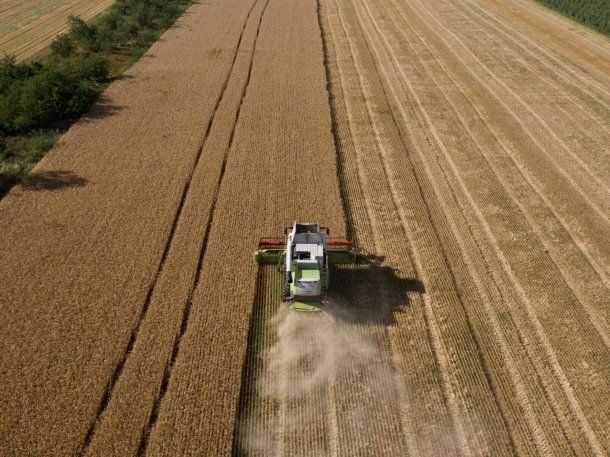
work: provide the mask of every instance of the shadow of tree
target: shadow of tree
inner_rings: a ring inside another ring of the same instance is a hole
[[[351,265],[339,265],[333,266],[330,272],[329,305],[327,309],[335,318],[351,324],[391,326],[395,323],[395,314],[409,305],[408,292],[425,293],[425,287],[419,279],[399,277],[394,268],[384,264],[384,257],[380,256],[359,257],[357,264]]]
[[[15,185],[19,182],[20,178],[20,174],[12,170],[5,171],[0,171],[0,199]]]
[[[84,178],[74,174],[73,172],[65,170],[51,170],[53,171],[33,172],[24,177],[21,182],[21,187],[27,190],[37,191],[46,190],[57,190],[68,187],[84,187],[88,181]]]
[[[88,112],[81,116],[80,122],[89,122],[106,117],[111,116],[124,109],[120,106],[110,102],[106,96],[101,95],[98,99],[93,105]]]

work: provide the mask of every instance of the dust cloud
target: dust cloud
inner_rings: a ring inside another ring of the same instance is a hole
[[[250,418],[242,424],[241,443],[249,455],[336,455],[338,443],[343,440],[339,435],[349,435],[358,438],[349,443],[355,453],[365,454],[371,441],[387,438],[400,447],[405,438],[401,428],[399,393],[403,387],[388,358],[389,351],[379,346],[386,340],[384,326],[371,326],[355,323],[345,315],[346,311],[330,301],[321,313],[291,312],[286,304],[282,304],[272,323],[272,328],[277,330],[277,341],[263,353],[265,368],[258,381],[259,400],[273,405],[266,417]]]

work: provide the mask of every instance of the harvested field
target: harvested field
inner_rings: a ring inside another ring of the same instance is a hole
[[[526,1],[404,0],[231,0],[220,3],[196,3],[103,98],[0,204],[0,375],[12,389],[0,396],[0,454],[5,455],[465,455],[604,455],[610,453],[610,244],[610,90],[610,41]],[[320,221],[336,236],[352,236],[360,251],[358,264],[332,268],[329,302],[322,314],[289,312],[279,299],[282,279],[275,266],[258,266],[251,257],[260,236],[276,236],[295,219]]]
[[[20,60],[30,57],[48,46],[57,35],[66,30],[68,16],[74,15],[86,20],[90,19],[106,9],[112,4],[114,0],[13,0],[0,0],[0,52],[14,55]]]
[[[358,267],[337,270],[327,316],[282,316],[269,320],[279,307],[276,272],[262,270],[261,286],[271,291],[259,294],[255,305],[235,451],[243,455],[409,455],[606,454],[610,443],[605,425],[609,421],[608,269],[610,257],[604,240],[608,238],[608,140],[610,116],[606,86],[609,40],[584,32],[578,39],[598,60],[573,58],[562,37],[575,33],[567,23],[543,21],[552,40],[540,45],[538,31],[503,17],[497,3],[449,1],[396,1],[354,2],[321,0],[320,14],[327,50],[327,66],[347,223],[364,256]],[[511,15],[540,7],[511,1]]]

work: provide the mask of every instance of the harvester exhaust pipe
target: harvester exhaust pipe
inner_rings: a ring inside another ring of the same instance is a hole
[[[286,280],[288,284],[292,283],[291,267],[292,263],[292,233],[287,236],[286,250],[285,253],[285,262]],[[295,224],[296,226],[296,221]],[[294,229],[294,224],[293,227]]]

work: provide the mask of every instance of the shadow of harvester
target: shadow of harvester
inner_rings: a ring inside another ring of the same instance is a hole
[[[408,292],[424,293],[425,289],[423,284],[419,279],[399,277],[395,269],[383,263],[385,258],[377,256],[359,257],[357,264],[351,265],[335,265],[330,272],[330,285],[329,292],[330,304],[328,311],[332,313],[335,318],[351,324],[389,326],[395,324],[395,314],[409,306]]]
[[[77,175],[70,171],[64,170],[51,170],[53,171],[33,172],[24,177],[21,183],[21,187],[26,190],[36,191],[47,190],[51,191],[71,187],[84,187],[88,181],[84,178]]]

